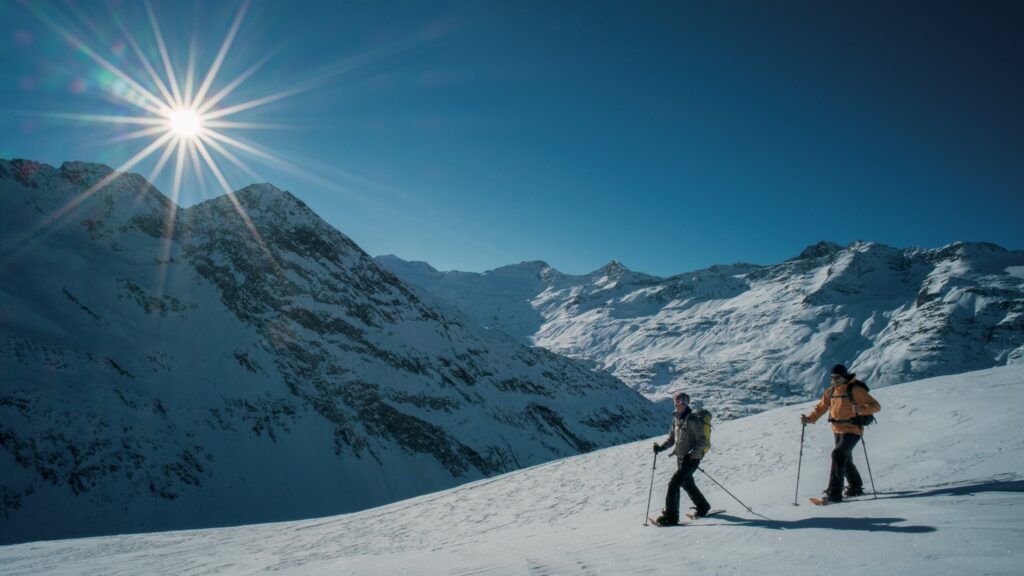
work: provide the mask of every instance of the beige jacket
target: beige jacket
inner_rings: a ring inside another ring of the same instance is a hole
[[[668,439],[659,446],[664,449],[674,446],[673,454],[681,461],[685,456],[698,461],[703,455],[705,445],[707,441],[705,437],[703,428],[704,424],[694,411],[689,410],[684,417],[674,416]]]

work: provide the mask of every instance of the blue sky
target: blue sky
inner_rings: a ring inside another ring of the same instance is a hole
[[[566,273],[585,273],[615,258],[635,270],[666,276],[719,263],[776,263],[823,239],[844,244],[861,238],[897,246],[937,247],[958,240],[991,241],[1012,249],[1024,249],[1024,74],[1024,7],[1012,2],[303,2],[253,1],[214,83],[214,92],[268,54],[270,59],[223,102],[227,106],[302,86],[303,91],[231,118],[286,127],[230,132],[288,162],[290,169],[238,154],[260,178],[292,192],[373,255],[392,253],[444,269],[480,271],[525,260],[544,260]],[[109,74],[44,22],[50,21],[74,34],[103,57],[146,85],[146,73],[126,44],[115,13],[158,67],[159,59],[144,4],[133,1],[20,2],[0,0],[0,157],[30,158],[54,164],[73,159],[121,165],[148,142],[103,143],[128,128],[54,118],[39,113],[136,114],[140,111],[111,96]],[[175,69],[185,70],[190,38],[196,37],[198,70],[205,73],[243,4],[235,2],[152,2]],[[205,193],[187,172],[180,202],[186,206],[220,192],[207,174]],[[229,185],[239,189],[254,179],[222,160]],[[156,154],[131,170],[146,175],[156,163]],[[168,169],[155,182],[165,193],[173,187]]]

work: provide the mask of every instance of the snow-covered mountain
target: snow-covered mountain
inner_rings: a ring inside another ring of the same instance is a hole
[[[858,242],[845,247],[823,242],[776,266],[733,264],[662,278],[633,273],[616,261],[589,275],[568,276],[541,262],[528,262],[483,273],[438,272],[425,263],[407,262],[390,255],[376,260],[401,278],[449,302],[486,327],[497,328],[524,342],[597,364],[656,401],[683,387],[727,418],[810,398],[826,386],[828,369],[835,363],[845,363],[872,385],[883,386],[919,378],[985,368],[1024,360],[1024,253],[982,243],[957,243],[938,249],[898,249],[876,243]]]
[[[0,542],[294,519],[362,509],[562,457],[649,436],[664,427],[648,400],[609,375],[542,349],[522,346],[501,333],[485,330],[441,304],[420,297],[292,195],[261,184],[181,210],[137,175],[122,175],[94,194],[82,194],[112,171],[104,166],[68,162],[58,169],[30,161],[0,161],[0,538]]]
[[[712,505],[728,512],[681,527],[657,528],[642,525],[652,485],[652,512],[660,509],[673,466],[660,457],[653,471],[650,440],[600,450],[367,511],[316,520],[204,530],[56,541],[0,547],[0,571],[9,576],[106,574],[131,575],[179,574],[388,575],[652,574],[881,575],[1017,575],[1024,560],[1021,536],[1024,526],[1024,440],[1018,431],[1019,407],[1024,399],[1024,366],[1018,365],[903,384],[874,392],[883,406],[878,422],[866,433],[867,451],[857,446],[853,459],[876,494],[822,509],[806,502],[826,485],[832,437],[826,422],[807,427],[800,461],[801,428],[797,417],[811,405],[790,406],[716,425],[703,470],[763,518],[752,514],[702,473],[695,480]],[[802,469],[796,494],[798,459]]]

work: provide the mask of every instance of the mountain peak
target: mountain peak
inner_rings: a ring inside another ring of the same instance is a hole
[[[624,265],[618,259],[613,259],[600,270],[607,271],[628,271],[628,268]]]
[[[252,220],[272,225],[290,227],[297,223],[322,223],[321,219],[301,200],[288,191],[284,191],[269,183],[259,183],[249,185],[230,194],[223,194],[195,205],[188,210],[196,214],[215,213],[233,213],[237,211],[236,202]]]
[[[113,168],[103,164],[78,161],[63,162],[59,170],[60,175],[70,182],[87,188],[91,188],[116,172]],[[118,173],[116,177],[106,185],[103,189],[116,190],[121,189],[136,192],[140,190],[147,190],[156,191],[155,187],[139,174],[133,173]]]
[[[306,207],[305,203],[300,200],[288,191],[284,191],[269,183],[255,183],[234,192],[235,196],[243,206],[250,207],[269,206],[281,204],[289,205],[289,204],[304,208]]]
[[[539,276],[547,270],[551,269],[550,265],[541,260],[534,260],[532,261],[523,261],[517,264],[499,267],[484,273],[485,274],[525,272],[534,276]]]
[[[796,259],[814,259],[828,256],[832,256],[844,248],[837,243],[826,241],[821,241],[809,246],[802,251]]]
[[[631,273],[631,271],[617,259],[614,259],[609,262],[591,274],[591,276],[598,277],[604,277],[611,281],[617,280],[623,276]]]

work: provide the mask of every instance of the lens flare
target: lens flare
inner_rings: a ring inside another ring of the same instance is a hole
[[[197,88],[195,82],[196,42],[190,45],[185,78],[178,78],[155,13],[148,0],[145,5],[152,34],[160,57],[157,63],[151,62],[146,51],[124,24],[117,20],[126,41],[146,74],[135,77],[103,56],[73,33],[49,17],[39,6],[30,2],[26,5],[35,15],[81,53],[90,58],[116,80],[109,95],[145,113],[139,116],[53,113],[50,117],[119,125],[139,125],[144,127],[108,141],[119,142],[148,138],[153,140],[108,176],[74,198],[45,220],[47,225],[57,221],[98,191],[108,185],[125,172],[161,150],[160,158],[147,180],[154,181],[174,156],[174,175],[170,200],[178,204],[184,173],[189,159],[199,181],[204,182],[199,157],[232,202],[251,234],[272,262],[273,258],[248,215],[238,201],[208,147],[249,175],[255,176],[255,172],[227,148],[250,154],[253,148],[224,134],[223,130],[270,128],[274,126],[223,119],[241,112],[257,108],[307,90],[309,86],[292,88],[281,92],[224,107],[217,106],[267,61],[265,57],[213,94],[209,96],[250,5],[247,0],[241,6],[220,46],[215,59]],[[170,211],[166,225],[166,239],[174,237],[174,211]],[[263,161],[285,162],[271,155],[257,156]],[[114,50],[116,57],[127,51],[122,44],[120,50]]]
[[[198,137],[202,134],[202,118],[200,114],[191,108],[180,108],[172,111],[168,118],[169,129],[176,137],[187,140]]]

